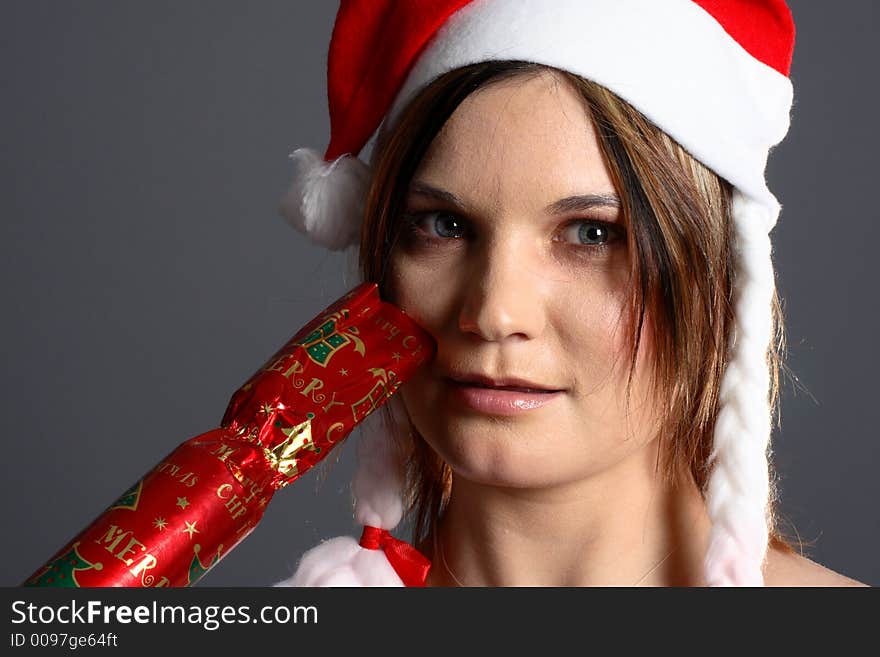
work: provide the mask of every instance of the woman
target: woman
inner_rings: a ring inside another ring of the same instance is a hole
[[[489,0],[481,2],[384,3],[342,2],[330,48],[329,83],[332,136],[323,160],[302,149],[293,155],[301,170],[283,205],[292,222],[326,246],[339,249],[359,234],[362,274],[436,337],[438,357],[402,390],[385,422],[364,438],[355,489],[358,519],[368,528],[360,542],[335,538],[307,553],[289,585],[398,584],[407,580],[391,553],[407,549],[387,536],[403,515],[400,494],[411,503],[415,544],[433,562],[424,579],[426,585],[850,585],[858,583],[799,556],[776,528],[774,478],[767,456],[782,336],[768,237],[780,209],[763,181],[767,152],[787,131],[792,88],[787,76],[795,30],[784,2],[570,2]],[[346,153],[358,153],[380,124],[369,171]]]

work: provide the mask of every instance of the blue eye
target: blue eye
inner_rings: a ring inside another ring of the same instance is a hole
[[[463,236],[464,230],[462,223],[458,218],[453,215],[441,213],[434,213],[437,219],[433,223],[434,229],[439,236],[445,238],[454,238]]]
[[[585,246],[601,246],[606,244],[616,236],[610,225],[604,222],[593,220],[584,220],[574,222],[565,228],[562,233],[564,241],[568,241]]]
[[[406,216],[414,230],[420,231],[427,234],[431,239],[459,239],[465,237],[466,229],[464,222],[454,214],[443,212],[426,212]]]

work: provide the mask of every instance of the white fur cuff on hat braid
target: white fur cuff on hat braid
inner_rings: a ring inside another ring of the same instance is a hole
[[[400,430],[406,416],[400,397],[392,397],[383,408],[369,416],[362,426],[362,436],[358,444],[358,465],[352,483],[352,491],[355,501],[355,519],[358,524],[392,530],[400,523],[404,510],[403,500],[404,472],[403,458],[392,435]]]
[[[388,530],[393,529],[401,520],[403,512],[404,463],[391,434],[398,426],[404,415],[399,398],[395,397],[387,402],[386,407],[373,413],[360,426],[361,435],[358,439],[358,464],[352,486],[352,492],[355,499],[355,517],[358,523]],[[355,538],[344,536],[325,541],[304,554],[294,575],[275,586],[404,586],[403,582],[389,562],[383,550],[364,549]]]
[[[344,155],[328,163],[315,150],[300,148],[289,154],[295,169],[289,188],[280,203],[279,211],[293,227],[308,235],[315,243],[332,250],[340,250],[358,242],[369,176],[369,168],[356,157]]]
[[[713,523],[705,564],[707,584],[714,586],[763,586],[762,567],[768,540],[768,501],[770,488],[768,458],[771,424],[769,401],[770,376],[766,358],[772,335],[772,300],[775,287],[770,238],[766,228],[776,218],[768,215],[779,211],[747,199],[735,189],[733,203],[737,264],[735,291],[735,324],[730,346],[731,358],[723,377],[720,392],[720,406],[709,463],[714,465],[707,489],[707,507]]]

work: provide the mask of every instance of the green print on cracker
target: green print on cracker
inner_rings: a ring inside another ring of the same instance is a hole
[[[191,585],[198,581],[203,576],[219,561],[220,557],[219,555],[223,548],[222,543],[218,548],[217,553],[213,555],[207,566],[203,566],[199,558],[198,554],[201,548],[200,543],[193,546],[194,554],[189,567],[188,578],[187,585]]]
[[[120,508],[136,510],[142,490],[143,482],[140,480],[124,492],[121,495],[108,509],[109,510]]]
[[[346,333],[341,332],[336,329],[336,321],[341,317],[345,317],[347,313],[328,320],[320,327],[307,336],[300,342],[312,361],[325,367],[334,354],[347,345],[354,342],[356,351],[365,356],[365,347],[362,341],[355,335],[358,330],[354,327],[349,327]]]
[[[104,567],[100,562],[92,563],[82,558],[77,549],[79,542],[75,542],[67,552],[65,552],[56,559],[49,562],[41,573],[26,582],[24,586],[49,587],[60,587],[79,588],[80,584],[76,581],[76,573],[92,569],[100,570]]]

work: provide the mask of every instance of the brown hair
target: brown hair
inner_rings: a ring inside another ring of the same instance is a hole
[[[638,111],[604,87],[570,73],[527,62],[497,61],[476,64],[448,72],[423,89],[409,104],[389,134],[381,134],[373,151],[373,175],[367,199],[361,237],[360,266],[364,281],[376,282],[387,299],[386,272],[399,231],[407,187],[431,142],[461,102],[475,90],[491,82],[553,70],[582,95],[620,199],[629,242],[633,288],[630,307],[628,400],[643,326],[648,314],[654,346],[654,384],[662,402],[660,426],[662,470],[668,483],[675,484],[675,472],[684,466],[703,493],[710,473],[708,462],[719,404],[721,378],[729,357],[727,347],[733,323],[734,263],[730,184],[705,167]],[[451,489],[451,471],[411,426],[411,447],[407,468],[410,510],[414,512],[413,541],[417,543],[431,535]],[[773,321],[775,338],[766,355],[771,377],[770,405],[778,420],[779,370],[784,343],[781,307],[774,292]],[[793,550],[778,528],[775,476],[771,476],[770,541],[781,549]]]

